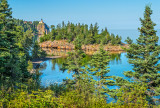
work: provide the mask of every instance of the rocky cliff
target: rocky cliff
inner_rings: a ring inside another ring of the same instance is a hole
[[[42,19],[37,26],[38,34],[38,38],[42,37],[44,34],[44,33],[47,34],[49,33],[49,26],[44,23]]]

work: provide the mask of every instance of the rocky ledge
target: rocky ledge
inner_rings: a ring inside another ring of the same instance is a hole
[[[75,45],[74,47],[73,43],[69,43],[65,40],[55,40],[53,41],[46,41],[42,43],[40,43],[40,46],[43,48],[48,48],[63,49],[70,50],[74,50]],[[123,48],[127,48],[130,47],[126,44],[118,45],[113,45],[107,44],[109,45],[104,45],[104,49],[107,51],[123,51],[122,46]],[[91,45],[82,45],[82,49],[85,50],[97,51],[98,50],[100,45],[98,44],[95,44]]]

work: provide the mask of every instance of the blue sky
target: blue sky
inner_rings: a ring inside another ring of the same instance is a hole
[[[141,26],[140,24],[139,17],[143,17],[144,9],[146,4],[151,4],[151,7],[153,11],[152,20],[157,24],[156,29],[160,29],[160,0],[8,0],[8,1],[13,12],[13,17],[16,18],[23,19],[29,21],[40,20],[41,18],[49,25],[57,25],[57,24],[62,22],[63,21],[67,22],[69,21],[74,23],[78,23],[78,22],[86,24],[89,24],[97,22],[101,28],[107,27],[109,29],[136,29]]]

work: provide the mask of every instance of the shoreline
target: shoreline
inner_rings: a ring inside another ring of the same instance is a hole
[[[58,58],[63,57],[61,56],[48,56],[44,58],[39,58],[32,60],[33,68],[34,69],[35,69],[40,66],[41,63],[45,61]]]
[[[68,56],[66,55],[53,55],[55,56],[51,55],[47,55],[47,56],[43,58],[39,58],[32,60],[33,68],[31,72],[29,73],[35,73],[35,70],[39,68],[41,66],[41,62],[42,63],[45,61],[54,59]],[[119,52],[115,51],[111,51],[110,54],[117,54],[125,52],[123,51],[117,51]],[[89,54],[87,55],[93,55],[93,53]],[[95,51],[94,50],[94,52],[95,52]]]
[[[75,50],[58,49],[50,48],[42,48],[42,50],[46,52],[48,56],[54,56],[52,55],[56,56],[60,56],[63,57],[64,56],[68,56],[68,52],[71,52]],[[92,55],[98,51],[93,50],[95,51],[90,50],[84,51],[86,50],[82,50],[86,53],[84,54],[91,55]],[[126,51],[106,51],[110,53],[108,54],[119,54],[124,52]]]
[[[68,43],[67,40],[55,40],[53,41],[47,41],[40,43],[40,47],[43,48],[52,48],[57,49],[70,50],[74,50],[75,47],[73,43]],[[120,45],[113,45],[109,44],[103,45],[104,49],[104,50],[109,51],[124,51],[123,47],[124,48],[128,48],[129,47],[128,44],[121,43]],[[82,45],[82,50],[87,51],[98,51],[100,46],[100,44],[90,44],[88,45]]]

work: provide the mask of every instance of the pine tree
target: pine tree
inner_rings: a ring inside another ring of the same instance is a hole
[[[88,26],[86,23],[85,25],[83,24],[77,23],[79,24],[75,24],[68,22],[68,24],[65,24],[63,21],[62,24],[58,24],[56,27],[52,26],[51,27],[51,31],[48,35],[44,34],[44,36],[40,38],[40,42],[42,42],[50,40],[60,40],[65,39],[69,42],[74,42],[74,40],[78,37],[80,40],[81,38],[82,44],[100,44],[102,40],[104,45],[105,44],[112,43],[114,45],[120,45],[121,43],[121,37],[120,37],[117,35],[116,37],[112,35],[111,37],[106,27],[104,31],[103,29],[100,34],[99,32],[99,28],[98,23],[95,23],[94,27],[92,24],[91,24],[88,30]]]
[[[96,77],[96,83],[99,96],[101,96],[101,95],[105,97],[106,97],[106,94],[104,94],[108,91],[107,86],[108,85],[113,85],[114,83],[114,81],[110,79],[113,77],[107,75],[108,72],[109,74],[110,70],[107,68],[109,68],[108,65],[110,60],[110,56],[109,56],[108,52],[105,51],[102,46],[101,46],[99,50],[99,52],[94,55],[93,56],[90,62],[91,69],[90,67],[89,70],[90,70],[92,75],[95,77]]]
[[[114,33],[113,35],[112,33],[110,37],[111,39],[111,44],[114,45],[115,45],[116,41]]]
[[[151,97],[155,96],[160,95],[160,72],[159,74],[160,69],[160,65],[158,62],[160,59],[159,55],[160,53],[160,47],[158,44],[158,37],[156,34],[156,30],[155,32],[154,27],[156,24],[152,22],[151,17],[152,11],[150,7],[151,6],[146,6],[145,9],[144,15],[144,19],[140,19],[142,27],[140,29],[139,27],[140,34],[139,38],[138,38],[136,43],[132,43],[127,51],[127,57],[129,60],[128,62],[133,65],[133,73],[132,71],[128,71],[124,73],[126,76],[132,78],[136,81],[141,82],[146,85],[147,85],[147,95],[151,96]]]
[[[75,51],[73,52],[69,52],[69,55],[67,59],[67,63],[63,65],[65,66],[62,68],[67,69],[68,69],[69,72],[72,72],[76,75],[78,75],[84,70],[80,67],[84,66],[84,57],[86,56],[84,52],[81,48],[81,42],[79,38],[76,38],[75,42],[74,40],[75,47]]]
[[[130,44],[129,45],[133,43],[133,41],[130,37],[126,37],[128,38],[124,41],[128,43],[126,44]]]
[[[23,32],[23,28],[21,26],[17,26],[15,31],[16,37],[16,42],[17,46],[19,46],[21,52],[22,50],[25,55],[28,61],[30,58],[30,57],[29,53],[33,44],[33,37],[32,30],[28,30],[25,32]]]
[[[27,65],[28,65],[26,60],[25,49],[22,44],[19,44],[19,42],[18,37],[22,36],[23,38],[23,34],[22,29],[21,29],[15,25],[12,16],[11,7],[10,9],[7,0],[0,0],[0,62],[1,60],[0,65],[0,87],[2,84],[3,88],[5,85],[5,88],[9,87],[12,85],[14,86],[15,84],[20,83],[25,80],[31,77],[28,71],[27,70]],[[21,43],[23,43],[22,40]]]
[[[15,27],[13,23],[12,16],[11,8],[9,8],[9,6],[6,0],[0,0],[0,62],[0,73],[1,79],[0,84],[5,85],[5,86],[10,85],[16,82],[21,81],[21,79],[22,75],[20,69],[21,71],[19,64],[20,61],[19,60],[18,53],[17,53],[19,49],[18,48],[15,43],[17,42],[15,40],[16,36],[13,31],[14,31]],[[5,84],[6,82],[7,84]]]
[[[39,58],[43,58],[47,55],[46,52],[41,49],[37,41],[36,41],[33,46],[32,53],[32,58],[35,59]]]
[[[81,48],[81,42],[79,38],[76,38],[75,42],[74,40],[75,47],[75,51],[73,52],[69,52],[67,59],[67,62],[63,64],[62,68],[61,68],[64,72],[67,69],[69,73],[72,73],[73,75],[73,80],[69,80],[71,79],[64,81],[67,83],[65,83],[70,90],[72,89],[76,89],[79,94],[84,93],[86,94],[86,98],[87,99],[90,97],[87,97],[89,95],[90,91],[94,92],[93,88],[94,89],[94,85],[91,80],[92,78],[93,77],[89,77],[89,74],[84,67],[86,65],[85,60],[86,55],[85,54]],[[91,87],[92,85],[93,87]]]

